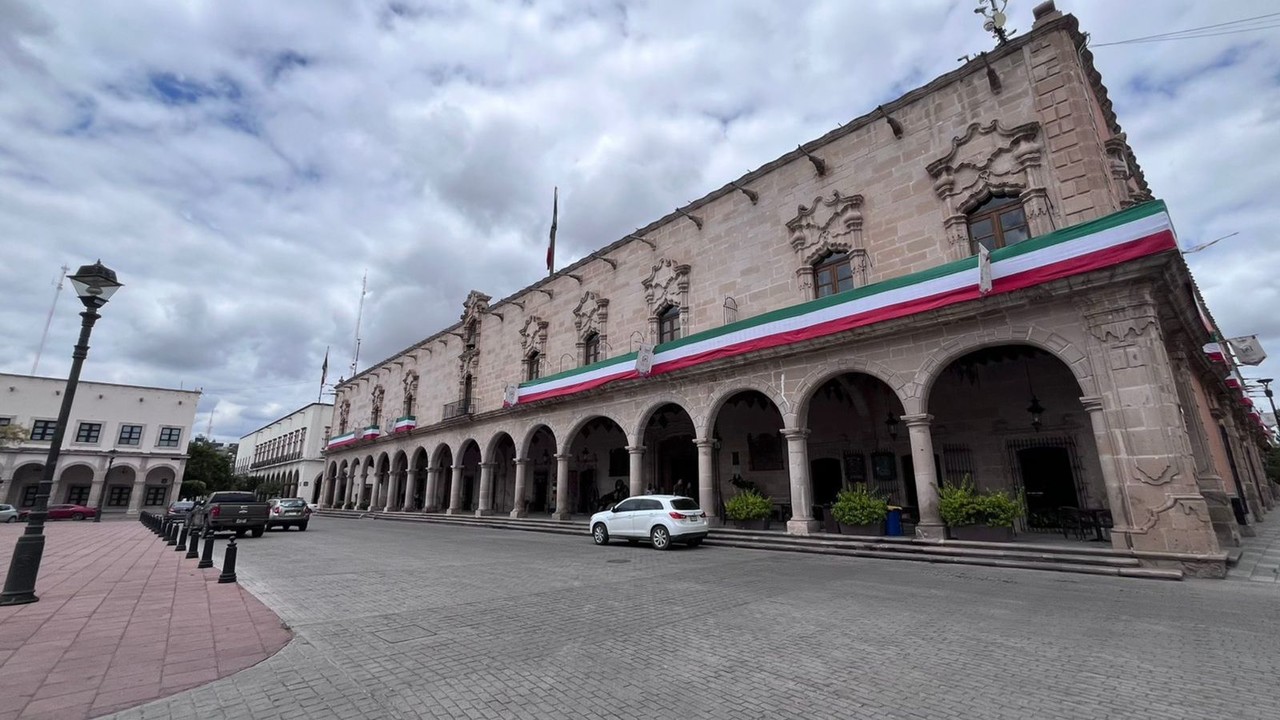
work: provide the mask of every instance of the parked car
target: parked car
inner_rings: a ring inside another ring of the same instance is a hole
[[[607,544],[611,538],[623,538],[634,544],[647,538],[655,549],[666,550],[674,543],[683,543],[695,548],[708,535],[708,523],[705,514],[694,499],[673,495],[644,495],[623,500],[611,509],[593,514],[590,524],[593,541],[599,545]]]
[[[47,518],[51,520],[61,519],[82,520],[88,518],[92,518],[98,513],[95,508],[77,504],[59,504],[48,506],[47,511],[48,513]]]
[[[186,520],[191,511],[195,508],[197,502],[191,501],[181,501],[173,501],[169,506],[166,512],[166,518],[173,519]]]
[[[313,514],[319,512],[320,507],[318,503],[314,503],[308,502],[307,506]]]
[[[17,522],[20,514],[16,507],[6,504],[0,504],[0,522],[11,523]]]
[[[267,523],[267,529],[279,527],[286,530],[290,527],[296,527],[302,531],[306,530],[312,512],[305,500],[301,498],[274,498],[269,500],[270,512]]]
[[[257,500],[255,493],[243,491],[224,491],[213,493],[193,510],[192,521],[199,525],[210,528],[214,532],[232,530],[239,538],[249,532],[254,537],[261,537],[265,530],[270,509],[268,502]]]

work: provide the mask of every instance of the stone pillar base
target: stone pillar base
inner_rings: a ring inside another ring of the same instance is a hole
[[[1239,534],[1243,537],[1255,537],[1256,533],[1252,527],[1247,525],[1242,525],[1238,527]]]
[[[941,541],[946,539],[946,530],[945,525],[939,524],[931,524],[920,522],[915,527],[915,537],[920,540],[937,541]]]
[[[524,518],[528,516],[527,511],[522,509],[513,509],[509,515],[512,519]]]
[[[551,518],[555,520],[565,521],[571,519],[571,513],[565,512],[555,512],[551,514]]]
[[[820,527],[820,523],[812,519],[802,519],[798,520],[794,519],[788,521],[786,525],[786,530],[787,534],[796,535],[811,535],[817,532]]]
[[[492,510],[484,509],[479,509],[475,511],[475,517],[480,517],[491,516],[495,514]]]
[[[467,514],[467,511],[459,508],[449,508],[444,512],[448,515],[460,515]]]

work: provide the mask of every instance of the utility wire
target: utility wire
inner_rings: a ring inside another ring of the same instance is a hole
[[[1263,20],[1280,16],[1278,12],[1209,25],[1112,42],[1091,45],[1092,48],[1148,42],[1156,42],[1204,37],[1209,37],[1268,29],[1280,26],[1273,21],[1256,26],[1243,28],[1229,27],[1259,20]]]

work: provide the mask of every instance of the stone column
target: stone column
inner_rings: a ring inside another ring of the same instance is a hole
[[[781,431],[788,444],[788,463],[792,509],[792,517],[787,524],[788,534],[809,535],[817,531],[819,524],[812,518],[812,489],[810,480],[807,441],[810,431],[806,428],[788,428]]]
[[[431,467],[427,468],[427,482],[424,500],[424,512],[435,512],[439,510],[439,506],[436,499],[439,487],[439,476],[443,468]]]
[[[940,517],[938,507],[938,490],[934,454],[930,427],[933,415],[925,414],[904,415],[900,417],[908,429],[913,462],[914,478],[917,494],[919,521],[916,526],[916,537],[929,540],[945,540],[945,528]]]
[[[1211,523],[1221,547],[1234,547],[1240,544],[1238,526],[1221,478],[1214,469],[1207,433],[1202,421],[1201,409],[1198,403],[1194,386],[1196,381],[1191,372],[1188,355],[1184,352],[1179,351],[1171,354],[1177,379],[1176,389],[1190,443],[1197,486],[1207,505]]]
[[[462,479],[464,467],[461,463],[452,467],[452,474],[450,492],[449,506],[446,512],[451,515],[462,514],[465,510],[461,507],[462,497]]]
[[[1188,431],[1178,399],[1175,374],[1156,304],[1156,290],[1145,281],[1123,283],[1076,298],[1085,321],[1087,358],[1101,402],[1105,429],[1110,435],[1114,463],[1128,503],[1127,535],[1132,549],[1209,555],[1221,552],[1207,503],[1198,488]],[[1188,561],[1182,567],[1192,574],[1214,574],[1224,571],[1226,566]]]
[[[395,507],[397,483],[403,476],[403,471],[392,470],[387,474],[386,487],[383,500],[379,503],[383,507],[383,512],[391,512]]]
[[[1261,500],[1254,474],[1250,466],[1234,418],[1230,412],[1225,412],[1222,419],[1227,432],[1228,443],[1231,454],[1234,458],[1236,469],[1245,492],[1245,501],[1252,516],[1259,522],[1265,518],[1265,510]]]
[[[558,520],[569,520],[571,513],[569,509],[570,505],[569,494],[569,461],[571,456],[567,454],[557,454],[555,458],[557,462],[555,510],[551,517]]]
[[[698,458],[698,480],[699,494],[698,501],[701,508],[707,516],[708,522],[714,522],[719,514],[715,504],[714,481],[714,440],[700,439],[694,441],[697,448]]]
[[[145,475],[146,469],[142,468],[136,473],[127,512],[128,515],[138,515],[144,498],[146,484]]]
[[[399,509],[402,511],[407,511],[411,508],[413,483],[411,479],[411,474],[407,468],[399,470],[399,477],[403,484],[403,489],[400,500],[401,500]]]
[[[515,459],[515,481],[513,510],[508,514],[512,518],[521,518],[527,516],[526,488],[528,467],[531,461],[527,458]]]
[[[90,495],[88,499],[88,506],[95,508],[102,508],[103,504],[106,485],[105,475],[102,479],[96,479],[92,482]]]
[[[1097,396],[1087,396],[1080,399],[1091,421],[1109,508],[1112,514],[1114,526],[1111,533],[1113,547],[1124,549],[1129,548],[1128,529],[1131,524],[1131,513],[1125,488],[1116,465],[1116,459],[1111,435],[1107,429],[1102,398]]]
[[[474,514],[478,517],[492,515],[492,491],[494,471],[496,463],[481,463],[480,484],[478,506]]]
[[[1253,442],[1248,442],[1248,451],[1252,464],[1259,479],[1259,485],[1263,501],[1268,510],[1274,509],[1276,501],[1275,493],[1270,481],[1266,474],[1266,468],[1257,444]]]
[[[629,491],[631,496],[635,496],[643,494],[644,490],[643,471],[643,461],[645,450],[645,446],[630,446],[626,448],[629,454]]]

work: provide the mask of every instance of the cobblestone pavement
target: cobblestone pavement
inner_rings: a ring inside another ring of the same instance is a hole
[[[801,717],[882,718],[1274,718],[1280,716],[1275,684],[1280,668],[1280,593],[1275,585],[1216,581],[1165,582],[703,547],[662,552],[621,544],[599,549],[583,538],[451,526],[318,517],[308,533],[276,533],[242,543],[240,579],[294,628],[295,640],[280,653],[236,676],[119,714],[117,718],[658,718],[760,718]]]
[[[1280,521],[1274,520],[1252,526],[1255,532],[1255,536],[1242,538],[1242,555],[1236,566],[1229,571],[1228,579],[1280,585]]]

